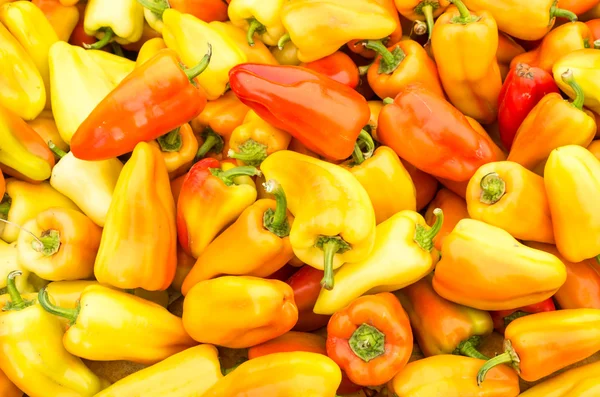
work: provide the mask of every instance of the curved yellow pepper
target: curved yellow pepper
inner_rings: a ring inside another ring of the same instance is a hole
[[[573,99],[577,96],[571,86],[563,81],[561,75],[568,70],[572,70],[574,79],[580,86],[584,94],[584,105],[597,113],[600,113],[600,55],[596,49],[592,48],[586,48],[567,53],[554,64],[552,70],[555,81],[563,92]]]
[[[247,37],[247,41],[250,46],[255,45],[253,38],[254,34],[258,34],[264,43],[274,47],[286,32],[281,21],[281,9],[285,0],[231,0],[228,9],[228,15],[232,23],[248,31]]]
[[[95,36],[103,41],[107,41],[114,37],[117,42],[121,44],[126,44],[138,41],[142,36],[144,24],[144,8],[135,0],[89,0],[85,8],[84,25],[85,33],[91,36]]]
[[[18,263],[18,250],[15,242],[9,244],[0,239],[0,289],[1,293],[5,293],[7,276],[11,272],[15,270],[21,271],[21,277],[18,277],[15,281],[16,287],[19,292],[32,292],[33,290],[27,281],[30,272],[26,270]],[[0,308],[3,306],[0,302]]]
[[[531,388],[521,394],[520,397],[580,397],[597,395],[600,392],[598,380],[600,376],[600,361],[594,363],[578,367],[562,373]]]
[[[140,65],[144,63],[155,55],[161,50],[167,48],[166,44],[162,38],[153,38],[144,43],[141,48],[138,54],[135,67],[139,67]]]

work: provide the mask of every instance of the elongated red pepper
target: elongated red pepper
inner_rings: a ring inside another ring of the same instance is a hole
[[[334,53],[318,60],[300,65],[301,66],[313,70],[322,74],[351,88],[356,88],[359,83],[359,72],[358,68],[352,59],[346,54],[340,51]]]
[[[129,75],[111,92],[105,97],[84,121],[72,137],[71,150],[74,156],[83,160],[102,160],[115,157],[132,151],[138,142],[153,140],[182,125],[199,115],[206,105],[206,98],[203,92],[194,82],[194,78],[204,71],[210,62],[211,51],[210,46],[208,52],[199,64],[190,69],[182,68],[174,50],[168,49],[162,50]]]
[[[294,292],[294,297],[298,310],[298,321],[293,329],[296,331],[305,331],[307,332],[316,330],[326,325],[329,320],[330,316],[317,314],[313,312],[315,304],[321,290],[321,281],[323,278],[324,272],[307,265],[305,265],[286,281],[292,288]]]
[[[524,63],[520,63],[511,69],[505,80],[499,95],[498,129],[499,127],[500,137],[505,148],[510,151],[515,136],[519,127],[528,114],[533,108],[546,94],[554,92],[559,93],[558,87],[554,80],[553,76],[544,70],[536,67],[532,67]]]
[[[513,320],[531,314],[556,310],[554,303],[551,297],[541,302],[511,310],[495,311],[490,312],[494,325],[494,329],[498,332],[503,334],[505,329]]]
[[[349,87],[312,70],[295,66],[278,66],[258,64],[241,64],[231,69],[229,75],[231,88],[241,101],[252,109],[263,119],[274,126],[289,133],[312,151],[330,160],[344,160],[352,154],[357,137],[370,118],[370,111],[365,98]]]

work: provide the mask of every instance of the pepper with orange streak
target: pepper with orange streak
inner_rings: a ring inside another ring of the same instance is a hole
[[[198,142],[189,124],[187,123],[149,143],[160,151],[171,179],[175,178],[183,174],[189,170],[196,155],[198,150]]]
[[[232,91],[228,91],[222,96],[216,100],[209,101],[200,115],[191,121],[191,126],[196,133],[200,133],[209,127],[217,134],[228,140],[235,128],[242,124],[245,117],[250,109],[246,105],[242,103]]]
[[[442,188],[437,193],[432,201],[430,202],[424,217],[427,223],[431,226],[435,223],[436,218],[433,212],[436,208],[442,209],[444,216],[444,221],[439,232],[434,239],[434,245],[437,250],[440,251],[446,237],[454,228],[460,220],[469,217],[466,201],[461,197],[446,188]]]
[[[43,12],[58,36],[59,40],[68,41],[79,20],[79,12],[77,7],[72,5],[64,5],[58,0],[32,0],[32,3],[38,7]]]

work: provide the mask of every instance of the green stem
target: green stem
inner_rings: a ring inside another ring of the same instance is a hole
[[[480,203],[491,205],[499,201],[504,195],[506,191],[506,185],[504,181],[497,173],[493,172],[487,174],[481,179],[480,184],[481,191],[480,198]]]
[[[278,50],[283,50],[284,47],[287,42],[291,41],[291,37],[289,33],[287,33],[281,37],[278,41],[277,46],[280,49]]]
[[[561,78],[564,83],[568,84],[575,93],[575,97],[572,103],[573,106],[581,110],[582,111],[585,98],[583,90],[579,84],[574,80],[573,73],[571,69],[567,69],[564,73],[561,74]]]
[[[257,166],[261,164],[265,160],[267,156],[267,145],[257,142],[251,139],[249,139],[239,146],[240,152],[236,152],[231,149],[228,152],[228,157],[236,159],[243,161],[247,165]]]
[[[67,154],[67,153],[62,150],[55,145],[52,141],[53,140],[49,140],[47,143],[49,148],[57,157],[62,158]]]
[[[225,171],[219,168],[209,168],[209,170],[213,176],[215,176],[222,180],[228,187],[234,184],[233,179],[239,176],[260,176],[261,172],[256,167],[250,166],[241,166],[239,167],[235,167]]]
[[[58,230],[50,229],[43,232],[39,239],[33,240],[31,243],[32,248],[36,251],[41,253],[45,256],[51,256],[58,252],[61,245],[60,234]]]
[[[0,202],[0,219],[6,220],[11,207],[12,201],[10,197],[6,192]]]
[[[320,283],[325,289],[329,290],[333,289],[334,283],[333,266],[333,262],[335,254],[341,254],[351,249],[351,246],[339,236],[319,236],[316,242],[315,246],[323,250],[324,252],[324,276]]]
[[[68,319],[70,326],[76,322],[80,309],[79,304],[78,307],[73,309],[67,308],[63,308],[59,306],[52,304],[49,300],[49,296],[46,290],[47,287],[43,287],[38,294],[38,301],[40,305],[43,309],[52,314]]]
[[[416,225],[414,241],[424,250],[430,252],[433,247],[433,240],[440,230],[443,224],[444,217],[443,212],[441,208],[434,208],[433,213],[436,217],[435,223],[428,230],[425,226],[418,224]]]
[[[487,361],[489,358],[478,351],[476,348],[481,342],[481,336],[475,335],[459,343],[453,354],[460,355],[468,357],[475,358]]]
[[[137,0],[139,4],[140,4],[145,8],[156,14],[160,17],[162,18],[162,15],[167,8],[170,8],[169,4],[167,0]]]
[[[365,160],[361,149],[358,142],[355,142],[354,149],[353,153],[352,154],[353,164],[358,165],[362,164]]]
[[[9,273],[7,277],[6,289],[10,297],[10,302],[8,302],[2,310],[5,311],[16,310],[18,311],[26,308],[32,305],[35,301],[24,300],[16,287],[15,282],[15,278],[22,275],[22,272],[19,270],[14,270]]]
[[[360,133],[355,144],[355,149],[352,156],[354,161],[355,165],[359,165],[366,160],[372,157],[375,149],[375,144],[370,134],[363,129]]]
[[[124,57],[123,49],[122,48],[118,43],[114,42],[111,43],[111,47],[112,49],[114,54],[121,57]]]
[[[191,68],[183,68],[184,72],[190,81],[198,76],[205,71],[208,66],[209,66],[212,54],[212,45],[209,43],[207,43],[208,48],[206,53],[199,63],[195,66]]]
[[[252,18],[248,20],[249,25],[246,38],[247,38],[247,41],[250,46],[254,46],[255,44],[253,37],[255,33],[259,34],[264,33],[266,27],[255,18]]]
[[[577,21],[578,19],[577,15],[569,10],[558,8],[557,3],[559,1],[555,1],[551,8],[550,9],[550,15],[549,19],[551,22],[553,18],[564,18],[569,20],[572,22]]]
[[[265,213],[263,217],[263,224],[265,228],[279,237],[283,238],[289,235],[290,227],[287,215],[287,201],[285,193],[280,184],[275,180],[272,179],[263,184],[263,185],[267,193],[275,195],[276,207],[275,211],[269,208]]]
[[[470,12],[463,2],[460,0],[450,0],[451,3],[455,5],[461,15],[457,21],[459,23],[468,23],[473,21],[473,17],[472,17]]]
[[[214,132],[211,128],[206,128],[202,134],[202,137],[204,140],[197,153],[194,161],[196,162],[205,157],[208,152],[212,151],[217,153],[223,151],[224,142],[223,138],[219,135]]]
[[[600,49],[600,40],[595,40],[593,43],[594,49]]]
[[[531,314],[523,311],[517,311],[512,314],[508,316],[504,317],[504,326],[506,327],[513,321],[517,319]]]
[[[97,50],[101,49],[105,46],[113,39],[115,35],[113,30],[109,27],[106,27],[99,30],[104,32],[104,36],[98,41],[90,45],[90,44],[83,43],[83,46],[87,49],[93,49]]]
[[[385,97],[387,98],[384,98],[382,102],[383,102],[384,105],[388,105],[394,103],[394,99],[390,97]]]
[[[183,144],[182,138],[180,132],[180,127],[177,128],[164,135],[163,135],[156,139],[160,147],[163,152],[176,152],[180,151]]]
[[[358,67],[360,77],[361,76],[363,76],[367,74],[369,70],[373,63],[369,63],[369,64]]]
[[[350,347],[354,354],[360,358],[365,362],[368,362],[384,354],[385,352],[385,335],[375,327],[365,323],[363,323],[353,333],[348,342]]]
[[[423,15],[424,15],[427,27],[428,33],[428,40],[431,40],[431,38],[434,26],[434,19],[433,12],[434,10],[432,5],[428,4],[429,5],[424,5],[421,9]]]
[[[513,348],[511,343],[508,339],[504,341],[505,352],[499,355],[488,360],[480,369],[477,374],[477,383],[479,387],[484,380],[487,374],[491,369],[499,365],[505,364],[509,364],[519,372],[519,364],[520,360]]]
[[[395,60],[394,56],[391,51],[386,48],[380,40],[369,40],[364,43],[365,47],[376,52],[377,54],[381,56],[381,64],[384,64],[390,67],[394,64]]]

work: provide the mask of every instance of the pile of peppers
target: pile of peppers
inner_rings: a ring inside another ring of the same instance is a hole
[[[36,0],[0,1],[0,397],[555,397],[600,396],[600,138],[600,0]]]

